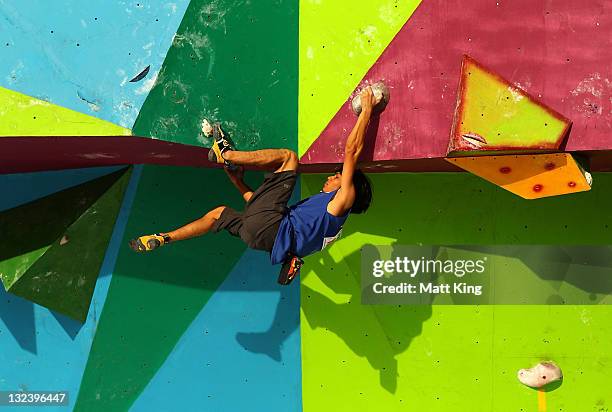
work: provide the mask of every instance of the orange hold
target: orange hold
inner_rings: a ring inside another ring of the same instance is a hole
[[[590,178],[570,153],[550,153],[548,154],[510,155],[490,156],[460,157],[446,158],[446,160],[509,191],[526,199],[532,199],[587,191],[591,189]]]

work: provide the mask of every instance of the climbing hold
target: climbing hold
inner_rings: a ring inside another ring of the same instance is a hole
[[[466,133],[462,135],[462,137],[463,141],[468,145],[470,145],[477,149],[482,147],[487,144],[487,142],[485,138],[475,133]]]
[[[138,74],[129,81],[130,82],[137,82],[141,80],[145,77],[146,77],[150,70],[150,65],[149,65]]]
[[[213,133],[213,128],[209,121],[205,118],[202,121],[201,126],[201,130],[205,137],[211,137]]]
[[[514,155],[459,157],[451,157],[446,160],[505,189],[526,199],[532,199],[591,190],[592,177],[579,162],[577,158],[568,153],[552,153],[554,154]],[[552,170],[549,165],[553,165]]]
[[[588,171],[583,171],[584,176],[588,185],[591,186],[592,186],[593,180],[591,173],[587,172]]]
[[[377,113],[382,112],[388,103],[390,98],[390,93],[388,88],[382,81],[374,83],[370,86],[375,97],[377,102],[374,109]],[[359,92],[353,99],[351,104],[353,112],[358,116],[361,112],[361,98]]]
[[[0,212],[0,226],[3,230],[3,236],[0,240],[0,279],[6,291],[81,322],[86,320],[98,275],[100,271],[129,180],[131,172],[126,168],[16,207]],[[32,247],[34,239],[36,248]]]
[[[217,157],[214,151],[211,148],[208,153],[208,160],[213,163],[216,163],[217,161]]]
[[[473,155],[502,150],[506,154],[530,151],[559,150],[569,130],[570,121],[560,114],[535,99],[520,88],[484,67],[468,56],[464,56],[455,112],[447,156]]]
[[[553,382],[561,380],[563,376],[561,369],[552,361],[547,361],[545,362],[541,362],[529,369],[520,369],[517,374],[517,376],[520,382],[525,385],[534,388],[540,388]]]

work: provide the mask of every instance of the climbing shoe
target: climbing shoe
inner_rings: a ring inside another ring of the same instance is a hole
[[[131,249],[137,252],[145,252],[153,250],[162,246],[170,241],[170,237],[168,235],[155,234],[149,235],[141,236],[135,239],[129,240],[129,245]]]
[[[211,162],[223,164],[228,167],[233,167],[232,163],[225,160],[223,155],[226,151],[235,150],[233,142],[223,132],[219,123],[215,123],[212,127],[213,144],[209,152],[208,157]]]
[[[300,269],[304,262],[301,258],[290,254],[283,264],[278,279],[278,283],[282,285],[289,285],[295,277],[298,277]]]

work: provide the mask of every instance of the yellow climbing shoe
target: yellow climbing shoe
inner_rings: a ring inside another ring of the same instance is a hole
[[[146,252],[151,251],[162,246],[170,241],[170,238],[166,235],[154,234],[150,235],[141,236],[135,239],[129,240],[129,245],[131,249],[137,252]]]
[[[223,154],[224,153],[229,150],[235,150],[233,142],[223,132],[219,123],[215,123],[212,127],[212,131],[213,143],[208,155],[209,161],[219,163],[228,166],[232,164],[224,159]]]

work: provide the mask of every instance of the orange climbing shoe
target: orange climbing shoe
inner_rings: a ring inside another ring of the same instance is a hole
[[[129,240],[129,245],[131,249],[137,252],[146,252],[151,251],[162,246],[170,241],[169,236],[165,235],[158,234],[149,235],[141,236],[135,239]]]
[[[301,258],[291,255],[284,262],[279,275],[278,279],[278,283],[282,285],[289,285],[299,274],[300,269],[304,262]]]
[[[233,142],[223,132],[219,123],[216,123],[210,127],[212,128],[211,132],[213,139],[213,144],[209,152],[208,157],[211,162],[219,163],[229,167],[233,166],[230,162],[224,159],[223,155],[226,151],[235,150]],[[204,125],[203,130],[204,132]]]

